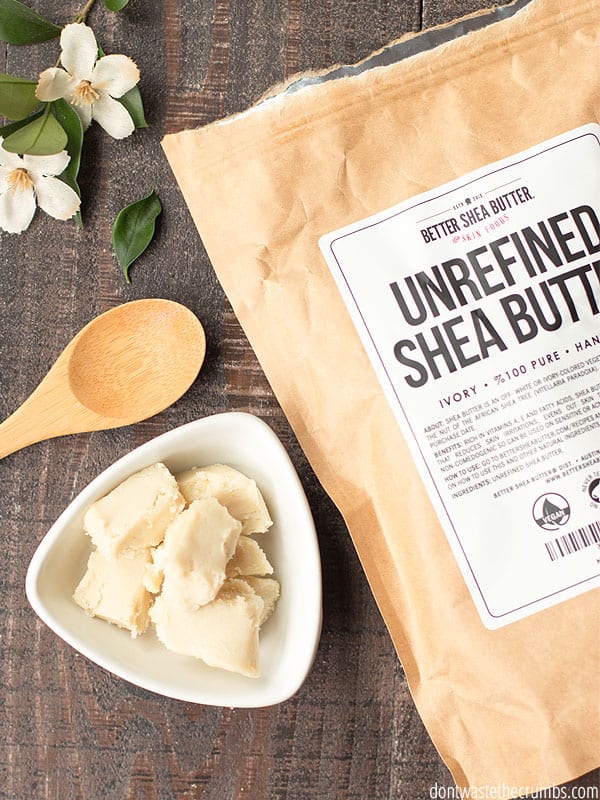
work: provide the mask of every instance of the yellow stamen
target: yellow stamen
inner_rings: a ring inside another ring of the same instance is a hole
[[[22,168],[16,168],[9,173],[7,177],[8,188],[14,192],[23,191],[32,188],[33,183],[26,169]]]
[[[72,104],[80,106],[89,105],[98,100],[100,97],[99,93],[96,91],[88,80],[82,80],[75,88],[73,95]]]

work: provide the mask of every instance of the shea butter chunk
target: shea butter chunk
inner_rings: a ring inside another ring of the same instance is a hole
[[[280,585],[277,580],[270,578],[248,576],[243,579],[263,601],[263,608],[259,622],[261,626],[270,616],[273,612],[280,595]]]
[[[244,582],[229,578],[224,584],[214,601],[195,609],[183,608],[170,595],[164,592],[158,596],[150,612],[159,638],[166,647],[174,652],[199,658],[209,665],[238,673],[250,677],[258,677],[260,673],[259,662],[259,630],[264,604],[261,598]]]
[[[154,563],[163,574],[162,593],[167,594],[181,606],[194,607],[203,605],[214,599],[226,578],[226,565],[236,549],[241,530],[241,523],[232,517],[228,510],[212,496],[192,502],[167,529],[163,545],[155,550]]]
[[[143,577],[143,582],[146,589],[153,594],[159,593],[162,587],[163,579],[163,572],[157,564],[155,559],[160,558],[160,547],[158,548],[150,548],[151,559],[146,565]]]
[[[231,515],[242,523],[242,534],[265,532],[271,527],[272,523],[267,507],[255,481],[229,466],[220,464],[209,466],[190,469],[176,476],[181,492],[188,503],[209,496],[214,497],[227,508]]]
[[[131,631],[133,638],[144,632],[147,628],[149,617],[149,610],[153,597],[145,588],[143,584],[144,571],[150,559],[149,551],[143,551],[133,557],[119,557],[105,556],[100,550],[94,550],[89,557],[86,573],[74,592],[74,600],[90,615],[101,618]]]
[[[256,483],[231,467],[220,465],[191,469],[176,478],[159,462],[129,477],[107,495],[94,503],[84,515],[84,529],[96,546],[89,559],[86,573],[73,593],[74,601],[88,613],[129,630],[134,638],[145,631],[152,621],[159,639],[171,651],[200,659],[206,664],[252,677],[259,677],[259,628],[272,612],[279,596],[279,583],[271,577],[273,569],[263,549],[248,534],[266,531],[273,523]]]
[[[242,536],[239,540],[233,556],[227,565],[226,573],[228,577],[247,576],[259,576],[272,574],[273,569],[264,552],[255,540],[247,536]]]
[[[129,477],[106,496],[97,501],[89,508],[84,517],[84,529],[98,548],[107,556],[120,554],[131,555],[140,550],[156,545],[162,541],[167,527],[184,508],[185,502],[175,479],[163,464],[157,463]]]

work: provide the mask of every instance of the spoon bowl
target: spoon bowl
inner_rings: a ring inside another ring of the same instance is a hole
[[[0,458],[33,443],[57,436],[129,425],[154,415],[171,405],[187,391],[197,376],[205,356],[205,336],[201,323],[190,310],[178,303],[163,299],[144,299],[123,304],[97,317],[85,326],[66,347],[43,380],[22,406],[0,425]]]

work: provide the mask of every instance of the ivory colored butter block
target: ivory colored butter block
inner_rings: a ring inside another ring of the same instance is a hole
[[[246,536],[242,536],[239,540],[235,551],[230,561],[228,562],[226,570],[227,577],[247,576],[259,576],[272,574],[273,569],[264,552],[255,540]]]
[[[151,557],[150,561],[146,564],[143,577],[143,582],[146,589],[153,594],[158,594],[162,588],[163,578],[163,574],[161,570],[155,562],[155,559],[160,550],[160,546],[159,548],[150,548],[149,552]]]
[[[92,616],[99,617],[123,628],[130,630],[134,638],[146,630],[149,619],[149,610],[153,597],[145,588],[143,584],[144,571],[150,559],[149,551],[143,551],[130,557],[107,557],[101,551],[96,549],[90,555],[85,575],[77,587],[73,596],[76,603]]]
[[[260,626],[270,617],[273,612],[280,595],[280,585],[278,581],[272,578],[268,578],[252,576],[242,578],[263,601],[264,607],[259,622]]]
[[[225,579],[227,563],[234,553],[241,531],[241,523],[232,517],[228,510],[212,496],[192,502],[167,529],[162,546],[155,551],[154,564],[163,574],[162,592],[167,594],[181,606],[194,607],[204,605],[214,599]]]
[[[108,494],[91,505],[84,517],[84,529],[98,548],[106,555],[133,554],[137,551],[156,545],[161,542],[168,526],[184,508],[185,502],[175,479],[163,464],[157,463],[129,477]]]
[[[181,491],[187,503],[209,496],[214,497],[229,510],[230,514],[242,523],[242,534],[265,532],[271,527],[272,523],[267,507],[255,481],[229,466],[220,464],[194,468],[181,473],[176,476]]]
[[[171,595],[164,592],[158,596],[150,612],[151,619],[155,624],[158,637],[165,646],[174,652],[199,658],[209,665],[251,677],[258,677],[260,673],[259,662],[259,627],[264,604],[248,584],[240,580],[229,579],[224,584],[216,598],[208,604],[195,609],[182,608]]]

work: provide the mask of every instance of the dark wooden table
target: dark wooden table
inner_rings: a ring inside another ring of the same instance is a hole
[[[0,418],[4,418],[27,397],[73,334],[95,315],[128,300],[161,295],[189,305],[204,323],[208,341],[207,359],[197,382],[175,406],[151,420],[128,428],[64,438],[35,445],[0,462],[0,506],[3,556],[0,574],[0,645],[3,659],[0,743],[0,797],[12,800],[126,798],[130,800],[238,800],[340,800],[427,799],[435,788],[453,785],[413,706],[405,679],[342,520],[310,469],[219,286],[158,142],[165,133],[196,126],[247,107],[272,85],[299,71],[359,60],[392,39],[477,9],[481,0],[259,0],[132,0],[124,13],[110,14],[99,0],[88,19],[105,50],[130,54],[142,69],[141,84],[150,128],[116,143],[93,124],[86,137],[81,177],[85,229],[52,220],[39,211],[27,234],[10,236],[0,231]],[[43,535],[79,490],[116,458],[158,434],[199,417],[226,410],[245,410],[264,418],[283,440],[299,472],[315,517],[323,562],[324,618],[322,638],[312,673],[296,696],[279,706],[253,711],[196,706],[160,697],[127,684],[80,656],[45,627],[29,608],[24,591],[25,568]],[[112,254],[110,228],[118,209],[144,194],[155,185],[165,207],[154,244],[131,271],[132,286],[126,285]],[[57,42],[31,47],[0,47],[0,71],[34,77],[58,58]],[[29,4],[62,25],[80,8],[76,2],[38,0]],[[580,786],[597,786],[598,770],[576,782]]]

